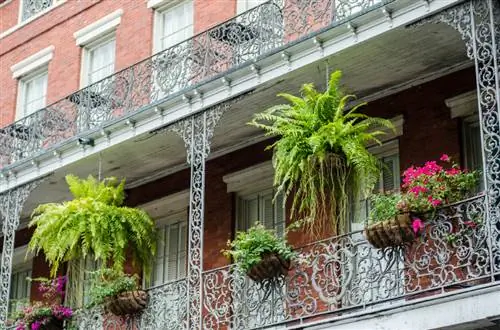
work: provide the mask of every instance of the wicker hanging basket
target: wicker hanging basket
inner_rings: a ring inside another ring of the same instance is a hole
[[[60,330],[64,329],[64,322],[61,320],[52,317],[49,322],[48,322],[40,327],[41,330]]]
[[[272,279],[287,275],[290,268],[290,260],[284,260],[282,257],[275,253],[270,253],[262,256],[261,261],[248,270],[246,275],[256,282],[262,282],[266,280]]]
[[[148,296],[146,292],[141,290],[134,291],[129,291],[121,293],[116,296],[108,298],[105,303],[105,309],[106,311],[118,316],[127,315],[132,315],[137,313],[141,311],[145,308],[147,304]]]
[[[378,248],[395,247],[403,245],[412,241],[415,237],[411,225],[411,219],[409,213],[407,213],[398,215],[395,219],[384,221],[369,225],[365,228],[364,233],[366,238],[374,247]]]

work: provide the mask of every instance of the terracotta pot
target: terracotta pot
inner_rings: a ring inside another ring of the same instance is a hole
[[[106,311],[118,316],[135,314],[141,311],[145,308],[147,304],[148,296],[146,292],[141,290],[137,290],[135,291],[129,291],[121,293],[116,296],[107,298],[104,306]]]
[[[378,248],[395,247],[400,246],[412,241],[415,237],[411,227],[411,219],[409,213],[399,215],[394,219],[383,221],[367,226],[364,231],[365,238],[375,247]]]
[[[265,280],[276,278],[282,276],[286,276],[290,267],[290,260],[285,260],[279,255],[274,253],[270,253],[263,256],[261,261],[248,270],[247,275],[253,280],[257,282],[261,282]]]

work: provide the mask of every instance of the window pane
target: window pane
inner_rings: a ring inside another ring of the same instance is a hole
[[[157,250],[152,277],[152,286],[160,285],[164,283],[182,278],[186,276],[186,260],[187,224],[187,220],[179,222],[165,225],[158,229],[159,233],[157,245]]]
[[[96,82],[110,75],[114,72],[115,52],[115,40],[113,39],[103,44],[98,46],[90,51],[89,58],[90,56],[88,73],[89,77],[89,84]]]
[[[187,2],[167,10],[162,15],[162,35],[160,36],[162,49],[168,48],[189,38],[193,35],[193,5],[192,1],[187,1]]]
[[[44,107],[45,105],[47,86],[47,81],[48,75],[46,72],[24,82],[24,111],[23,115],[25,116],[30,114]]]

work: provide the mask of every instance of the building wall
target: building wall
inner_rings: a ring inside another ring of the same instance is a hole
[[[67,1],[22,27],[0,38],[0,110],[0,126],[2,127],[12,122],[15,117],[16,98],[18,86],[17,80],[13,79],[10,67],[26,58],[51,45],[55,47],[54,56],[49,64],[47,98],[47,104],[52,103],[81,88],[80,76],[82,53],[82,48],[76,45],[73,33],[120,8],[124,10],[121,21],[116,31],[116,54],[115,71],[118,71],[152,55],[153,22],[154,10],[147,7],[147,1],[111,0],[100,0],[79,1],[67,0]],[[205,0],[194,0],[194,15],[195,33],[199,33],[214,25],[231,18],[236,13],[236,0],[223,0],[219,1]],[[13,0],[0,7],[0,35],[17,24],[18,20],[20,0]]]

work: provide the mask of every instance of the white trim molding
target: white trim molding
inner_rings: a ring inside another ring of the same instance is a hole
[[[123,9],[118,9],[112,13],[79,30],[74,33],[73,35],[76,40],[76,45],[83,46],[92,42],[104,36],[109,33],[113,32],[121,22],[121,17],[123,14]]]
[[[147,8],[158,9],[163,6],[162,10],[168,7],[175,6],[183,1],[184,0],[147,0]]]
[[[154,219],[158,219],[167,218],[173,215],[177,214],[181,212],[187,212],[187,208],[189,205],[189,191],[188,189],[172,194],[166,196],[149,202],[138,206],[145,211]]]
[[[52,45],[48,47],[15,64],[10,68],[13,74],[13,78],[16,79],[21,77],[43,66],[48,64],[53,57],[54,49],[56,48]]]
[[[466,117],[476,113],[478,108],[477,103],[477,93],[476,90],[461,94],[451,98],[446,99],[445,102],[446,106],[450,108],[451,118]]]
[[[272,161],[267,161],[223,176],[223,180],[227,185],[227,192],[237,192],[240,194],[246,194],[264,189],[272,188],[274,177],[274,170],[272,165]]]

